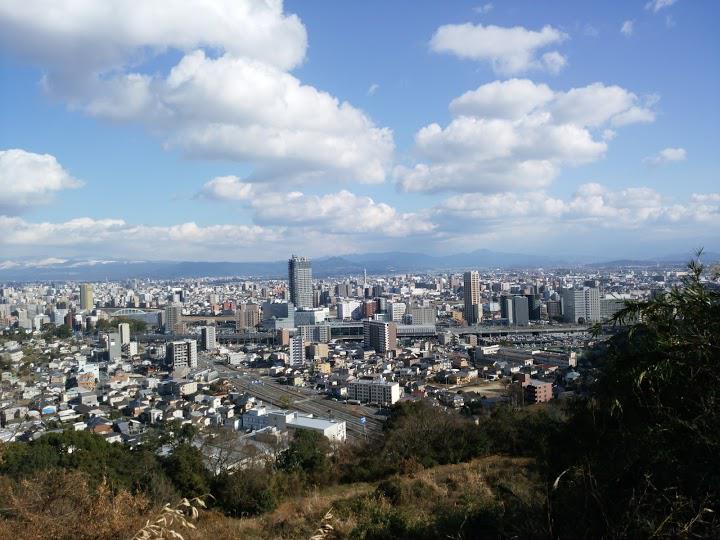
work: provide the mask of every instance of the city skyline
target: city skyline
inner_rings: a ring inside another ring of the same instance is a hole
[[[109,2],[105,11],[58,1],[52,14],[31,2],[0,7],[0,118],[0,261],[22,259],[273,261],[285,259],[291,245],[312,259],[348,253],[411,251],[445,255],[484,248],[511,253],[572,255],[611,259],[691,252],[698,247],[720,252],[720,194],[717,183],[720,70],[714,54],[720,43],[712,23],[720,9],[715,2],[663,1],[604,4],[497,2],[350,4],[283,2],[256,3],[213,1],[200,11],[187,4],[171,19],[154,16],[149,3],[136,5],[138,26],[120,2]],[[57,15],[68,21],[61,33],[52,21]]]

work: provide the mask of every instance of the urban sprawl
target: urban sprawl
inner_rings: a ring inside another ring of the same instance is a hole
[[[297,429],[318,431],[335,444],[378,437],[390,406],[402,400],[430,400],[440,408],[493,407],[500,403],[524,407],[581,393],[594,377],[588,351],[616,329],[607,322],[631,300],[642,300],[680,283],[686,272],[678,267],[511,271],[473,271],[415,275],[381,275],[313,279],[311,260],[292,255],[286,279],[216,278],[85,283],[61,282],[5,284],[0,289],[1,441],[31,441],[51,431],[87,430],[119,444],[140,445],[149,437],[190,424],[197,430],[196,442],[213,468],[243,468],[281,452]]]

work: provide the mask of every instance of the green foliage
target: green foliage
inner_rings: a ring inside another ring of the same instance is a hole
[[[181,443],[174,450],[171,455],[163,460],[164,469],[166,473],[178,490],[183,496],[191,498],[196,497],[203,496],[210,493],[210,475],[204,464],[202,454],[199,449],[185,443]]]
[[[720,450],[720,292],[704,284],[702,267],[693,261],[685,286],[646,302],[633,303],[616,316],[616,322],[636,320],[640,322],[616,335],[611,341],[601,364],[600,376],[589,400],[580,403],[555,445],[557,451],[551,463],[559,480],[551,501],[559,512],[581,516],[579,520],[556,519],[556,528],[561,537],[578,534],[578,524],[603,536],[641,537],[716,536],[720,533],[720,468],[718,461]]]
[[[385,426],[384,438],[379,449],[376,443],[371,443],[359,450],[353,460],[343,466],[343,475],[346,480],[375,480],[395,473],[442,464],[462,462],[486,454],[489,444],[484,432],[470,420],[455,413],[438,407],[434,407],[423,401],[402,402],[395,405]]]
[[[71,328],[65,324],[57,326],[53,324],[45,324],[42,329],[44,339],[49,340],[55,338],[62,339],[66,339],[72,337],[73,333]]]
[[[27,477],[37,472],[56,468],[82,471],[96,482],[104,479],[115,488],[142,490],[148,487],[150,478],[162,474],[159,465],[154,455],[142,449],[133,450],[123,445],[111,444],[95,434],[87,432],[66,431],[61,433],[50,433],[34,441],[26,443],[17,442],[5,445],[0,471],[16,479]]]
[[[267,471],[260,469],[244,469],[231,474],[223,473],[214,479],[212,492],[215,498],[215,503],[227,515],[239,517],[259,514],[273,510],[277,504],[277,499],[272,489],[270,475]]]
[[[330,461],[328,457],[331,449],[328,439],[315,431],[301,429],[296,430],[287,450],[283,451],[277,459],[277,469],[287,472],[300,471],[304,472],[312,483],[319,484],[326,483],[330,472]]]
[[[132,334],[143,333],[147,330],[147,322],[129,317],[118,316],[110,319],[98,319],[96,326],[96,330],[104,332],[112,332],[117,331],[118,324],[125,323],[130,324],[130,330]]]

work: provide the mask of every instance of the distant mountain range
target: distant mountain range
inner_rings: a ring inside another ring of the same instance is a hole
[[[574,267],[585,266],[593,268],[627,266],[650,267],[658,264],[683,263],[692,258],[692,253],[663,256],[652,259],[603,261],[598,258],[584,257],[564,257],[507,253],[481,249],[470,252],[444,256],[429,255],[411,252],[389,252],[356,254],[312,259],[313,273],[316,277],[359,275],[365,270],[370,274],[406,273],[447,270],[482,269],[509,269]],[[40,260],[10,260],[0,261],[0,281],[33,281],[56,280],[95,281],[137,278],[168,279],[229,276],[284,279],[287,274],[287,261],[251,262],[145,261],[88,260],[51,258]],[[720,261],[720,253],[705,253],[702,258],[706,262]]]

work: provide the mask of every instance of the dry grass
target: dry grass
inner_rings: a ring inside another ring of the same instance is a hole
[[[274,511],[258,517],[234,519],[212,511],[201,513],[196,529],[183,535],[188,540],[227,538],[240,538],[250,540],[291,540],[311,538],[324,522],[334,527],[325,533],[324,539],[347,538],[358,523],[368,519],[367,512],[382,514],[398,509],[391,500],[376,493],[377,484],[357,483],[335,486],[284,502]],[[409,490],[404,492],[402,504],[421,526],[429,520],[439,501],[451,504],[463,496],[469,496],[481,502],[493,500],[498,485],[508,489],[521,500],[529,501],[538,496],[536,489],[537,484],[530,471],[531,459],[491,456],[463,464],[446,465],[415,472],[399,478],[399,482]],[[329,509],[333,509],[331,519],[325,519]]]
[[[92,539],[129,538],[142,526],[151,506],[146,498],[123,491],[114,494],[103,481],[95,490],[89,486],[85,476],[76,472],[58,471],[49,471],[15,484],[7,481],[0,490],[0,502],[4,518],[0,520],[0,539],[24,540],[57,539]]]
[[[483,504],[495,502],[500,491],[511,492],[512,497],[529,504],[539,496],[537,479],[532,474],[531,460],[496,456],[491,456],[467,463],[415,470],[380,483],[360,483],[334,486],[285,501],[274,511],[252,518],[230,518],[212,510],[195,511],[173,506],[173,523],[169,523],[165,511],[152,506],[146,498],[125,492],[112,493],[104,483],[94,490],[82,474],[67,472],[48,472],[20,483],[0,484],[0,504],[4,518],[0,520],[0,540],[83,539],[111,539],[134,538],[148,523],[166,529],[146,538],[174,537],[169,531],[181,534],[184,540],[215,540],[223,538],[240,538],[244,540],[306,540],[315,536],[324,540],[347,538],[356,527],[365,527],[391,515],[400,515],[411,525],[421,530],[432,525],[441,509],[460,508],[468,504]],[[382,492],[388,487],[395,490],[394,495]]]

